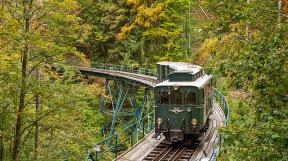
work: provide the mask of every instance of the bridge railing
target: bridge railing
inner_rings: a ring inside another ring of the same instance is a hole
[[[229,105],[223,94],[218,90],[215,87],[214,90],[214,99],[217,104],[218,102],[218,104],[221,108],[224,113],[225,117],[225,126],[228,126],[229,120]]]
[[[102,160],[102,159],[106,160],[109,158],[117,158],[117,157],[120,153],[125,151],[130,147],[137,143],[139,139],[143,138],[148,134],[154,129],[154,111],[144,117],[140,120],[126,127],[112,136],[108,137],[101,141],[93,145],[93,149],[89,150],[87,156],[86,161],[95,161]]]
[[[121,65],[104,64],[98,63],[93,63],[92,62],[91,67],[99,69],[110,70],[115,71],[119,71],[132,73],[145,75],[150,76],[156,77],[156,71],[154,70],[141,67],[132,67]]]
[[[223,94],[218,90],[214,88],[214,98],[215,102],[219,105],[224,113],[225,117],[225,126],[227,127],[229,123],[229,105]],[[212,161],[216,161],[216,159],[218,155],[221,151],[221,145],[223,141],[220,134],[218,133],[216,138],[215,139],[213,143],[213,147],[212,156],[210,160]]]

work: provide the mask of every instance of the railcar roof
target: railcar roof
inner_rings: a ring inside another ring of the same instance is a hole
[[[202,67],[200,67],[200,66],[187,63],[183,62],[173,62],[166,61],[162,62],[158,62],[157,64],[167,66],[171,67],[169,68],[176,70],[173,72],[178,73],[189,73],[194,74],[200,71],[201,69],[202,71]]]
[[[174,85],[183,86],[191,86],[195,87],[200,88],[204,87],[208,81],[212,78],[212,75],[210,75],[204,74],[204,75],[194,81],[180,82],[172,82],[168,80],[167,80],[156,85],[156,87],[171,86],[176,86]]]

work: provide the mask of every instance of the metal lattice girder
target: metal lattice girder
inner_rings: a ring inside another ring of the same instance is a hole
[[[136,118],[138,118],[139,112],[139,108],[137,103],[137,99],[136,95],[137,97],[137,92],[136,85],[133,84],[132,87],[132,95],[133,99],[132,104],[135,110],[134,114]]]
[[[110,100],[106,97],[101,97],[99,101],[99,105],[100,111],[107,115],[111,116],[111,124],[109,133],[106,133],[107,125],[102,127],[101,134],[107,138],[94,145],[102,145],[110,148],[115,154],[117,156],[119,146],[123,143],[118,141],[119,138],[123,141],[124,136],[126,141],[130,139],[133,145],[133,137],[137,142],[138,138],[138,134],[143,137],[148,128],[149,133],[153,128],[153,112],[149,111],[154,108],[152,108],[150,99],[154,98],[149,98],[150,94],[150,90],[159,82],[155,76],[155,72],[142,68],[138,69],[126,68],[122,66],[101,65],[96,68],[79,67],[80,72],[87,75],[106,78],[106,94],[110,96]],[[94,160],[90,152],[87,158],[89,160]],[[122,122],[121,128],[116,130],[116,126]],[[96,154],[96,158],[102,154]]]
[[[115,127],[117,119],[118,119],[118,115],[120,110],[127,95],[128,91],[123,95],[123,88],[124,82],[122,81],[119,82],[113,81],[113,85],[114,85],[114,92],[112,92],[111,88],[108,82],[108,88],[110,96],[112,96],[111,102],[113,110],[113,113],[111,125],[110,129],[109,136],[112,136],[114,132]],[[115,98],[116,98],[116,100],[112,99]],[[115,88],[119,88],[117,89],[115,89]]]
[[[150,112],[151,107],[151,100],[149,92],[151,93],[149,89],[144,87],[139,86],[133,83],[128,83],[123,80],[108,80],[106,85],[106,89],[108,96],[109,94],[110,99],[104,98],[105,97],[100,98],[99,103],[100,111],[112,117],[111,122],[109,133],[107,137],[113,136],[116,130],[115,131],[117,124],[122,124],[124,128],[136,122],[138,123],[133,130],[134,131],[141,129],[142,122],[140,121],[145,114],[146,113]],[[108,140],[107,143],[112,145],[110,140]],[[128,122],[127,118],[131,118]],[[106,131],[104,130],[102,134]]]
[[[142,122],[140,120],[142,119],[143,113],[145,106],[145,105],[147,102],[148,93],[148,89],[146,87],[144,90],[144,94],[141,107],[139,115],[137,116],[137,120],[138,124],[137,127],[141,127]]]

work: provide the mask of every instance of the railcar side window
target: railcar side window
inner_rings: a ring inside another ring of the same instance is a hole
[[[159,104],[169,104],[169,96],[168,92],[164,91],[160,92],[159,91],[158,100]]]
[[[193,92],[189,91],[185,93],[185,104],[191,104],[195,105],[196,103],[196,94]]]
[[[171,93],[171,104],[182,104],[182,95],[180,91],[178,89],[177,91],[173,90]]]

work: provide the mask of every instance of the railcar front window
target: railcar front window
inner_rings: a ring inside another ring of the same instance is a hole
[[[159,104],[169,104],[169,96],[168,92],[164,91],[160,92],[159,93],[158,100]]]
[[[190,92],[185,93],[185,104],[191,104],[195,105],[196,103],[196,94],[194,92],[188,91]]]
[[[177,91],[172,91],[171,96],[171,104],[182,104],[182,96],[180,91],[179,90]]]

